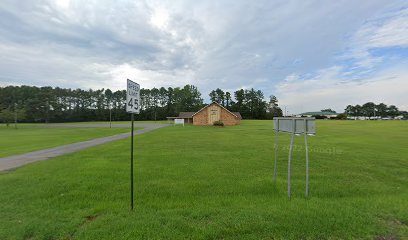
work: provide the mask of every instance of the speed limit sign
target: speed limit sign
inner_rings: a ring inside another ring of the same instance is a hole
[[[127,83],[126,104],[126,111],[130,113],[131,113],[131,159],[130,157],[131,162],[130,166],[131,178],[131,208],[133,211],[134,203],[134,178],[133,174],[134,170],[133,158],[134,156],[133,151],[134,153],[134,113],[139,114],[140,112],[140,85],[128,79],[127,78]]]
[[[126,111],[130,113],[134,113],[139,114],[140,112],[140,85],[128,79],[127,80],[127,88],[126,107]]]

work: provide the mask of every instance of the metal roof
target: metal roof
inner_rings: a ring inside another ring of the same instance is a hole
[[[238,112],[232,112],[227,109],[223,106],[217,103],[218,102],[214,102],[212,103],[207,105],[198,111],[196,112],[180,112],[178,117],[166,117],[169,119],[183,118],[184,119],[189,118],[193,118],[193,116],[199,112],[200,112],[209,106],[213,104],[219,105],[221,107],[239,119],[242,120],[242,117],[240,113]]]
[[[329,115],[336,115],[339,113],[327,112],[322,112],[318,111],[320,112],[307,112],[299,114],[301,115],[318,115],[322,116]]]
[[[195,113],[196,112],[180,112],[178,118],[192,118]]]

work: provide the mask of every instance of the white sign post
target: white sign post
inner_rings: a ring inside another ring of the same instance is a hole
[[[133,114],[134,113],[139,114],[140,112],[140,85],[128,79],[127,80],[127,88],[126,103],[127,101],[126,107],[126,111]]]
[[[184,128],[185,121],[184,123],[184,119],[174,119],[174,126],[178,124],[182,124]]]
[[[134,188],[133,181],[134,183],[133,176],[133,165],[134,139],[134,113],[139,114],[140,112],[140,85],[128,79],[127,78],[127,83],[126,104],[126,111],[130,113],[131,113],[131,174],[131,210],[133,210],[134,204]]]
[[[282,117],[278,117],[273,119],[274,123],[274,127],[276,134],[275,152],[274,171],[274,182],[276,182],[277,157],[278,145],[278,133],[281,132],[291,133],[291,138],[289,151],[288,166],[288,196],[290,200],[291,194],[291,165],[294,136],[297,135],[304,134],[305,145],[306,163],[306,185],[305,196],[308,196],[309,169],[308,148],[307,139],[307,135],[316,135],[315,118],[298,118]]]

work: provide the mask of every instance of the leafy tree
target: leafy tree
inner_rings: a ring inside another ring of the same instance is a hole
[[[387,115],[387,105],[383,103],[379,103],[381,104],[376,105],[375,108],[377,112],[377,116],[386,117]]]
[[[397,107],[394,105],[390,105],[387,109],[387,114],[392,117],[398,116],[399,115],[399,111]]]
[[[271,118],[276,117],[281,117],[283,114],[281,109],[278,105],[278,101],[276,97],[274,95],[270,95],[269,99],[268,108],[267,110],[271,116]]]
[[[403,119],[408,119],[408,111],[400,111],[400,114],[405,118]]]
[[[345,107],[345,112],[343,112],[347,115],[351,116],[355,116],[355,111],[354,106],[350,105],[347,105],[346,109]]]
[[[230,92],[226,92],[225,94],[226,108],[229,109],[230,108],[231,100],[231,93]]]
[[[219,88],[215,89],[217,90],[212,90],[209,95],[212,102],[216,102],[222,105],[223,107],[225,104],[225,95],[224,91]]]
[[[245,111],[245,107],[244,103],[245,99],[245,91],[242,89],[241,89],[234,92],[234,95],[236,102],[233,108],[235,112],[236,111],[239,112],[243,115],[243,114]]]
[[[356,117],[358,116],[373,117],[371,116],[389,117],[393,117],[397,116],[402,114],[401,113],[395,105],[386,106],[388,105],[385,105],[387,104],[381,103],[377,105],[372,102],[368,102],[362,105],[363,106],[358,105],[352,106],[354,105],[349,105],[345,108],[345,112],[347,115]]]
[[[362,111],[364,116],[370,117],[374,116],[376,108],[375,110],[375,104],[372,102],[368,102],[362,105]]]
[[[14,108],[16,107],[19,121],[34,122],[59,122],[82,121],[99,121],[108,120],[111,112],[113,120],[130,120],[130,115],[125,111],[126,101],[126,90],[121,90],[113,91],[110,89],[79,89],[25,86],[8,86],[6,87],[0,87],[0,111],[2,111],[2,121],[12,122],[14,118]],[[186,85],[182,87],[170,88],[165,88],[141,89],[141,113],[135,116],[137,120],[145,120],[164,119],[168,116],[175,116],[182,111],[196,111],[204,106],[203,100],[199,91],[196,86],[190,85]],[[265,101],[263,92],[255,89],[240,89],[232,93],[217,88],[210,93],[211,99],[222,104],[231,111],[237,111],[241,113],[244,118],[263,119],[267,118],[267,109],[268,105]]]
[[[346,120],[347,118],[347,114],[343,113],[341,113],[337,115],[336,118],[336,119],[341,120]]]
[[[4,123],[5,123],[8,128],[9,126],[9,124],[14,121],[14,116],[15,116],[14,112],[9,109],[4,109],[0,111],[0,120]]]

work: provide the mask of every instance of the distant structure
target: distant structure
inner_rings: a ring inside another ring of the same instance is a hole
[[[316,112],[308,112],[302,113],[298,115],[295,115],[300,117],[302,116],[306,117],[323,116],[329,118],[335,117],[339,114],[335,112],[323,112],[320,111]]]
[[[191,124],[199,126],[212,125],[217,121],[223,122],[225,126],[235,125],[239,125],[242,118],[240,112],[232,112],[216,102],[214,102],[195,112],[180,112],[178,117],[167,117],[168,120],[174,121],[174,119],[184,119],[185,124]]]

